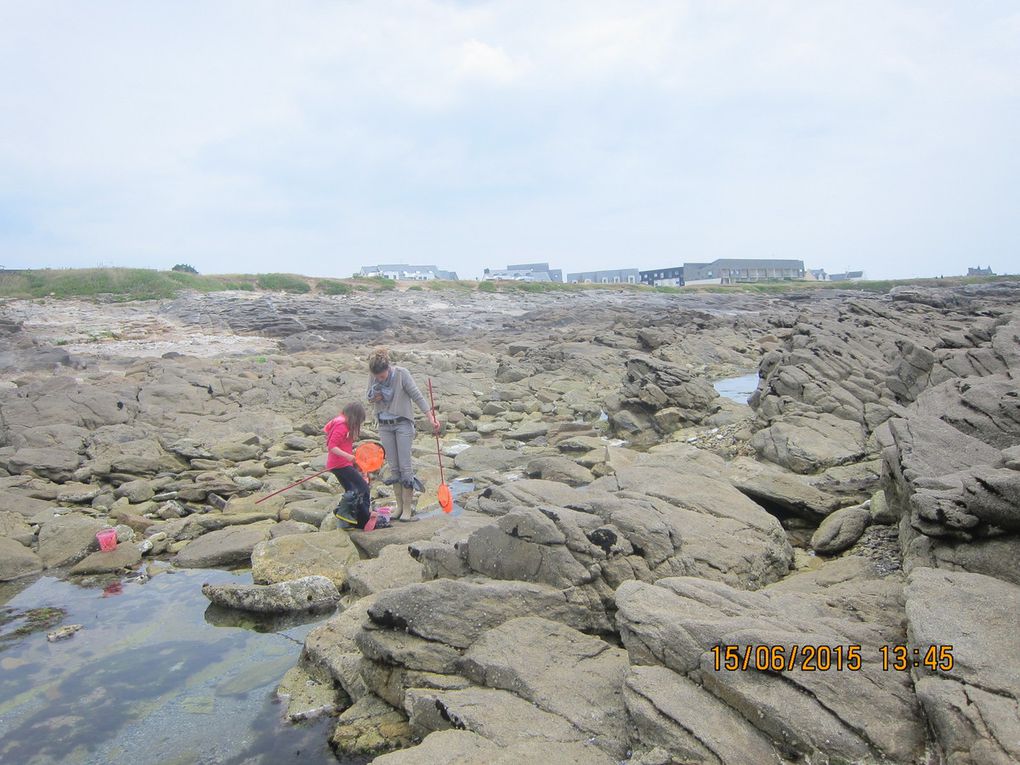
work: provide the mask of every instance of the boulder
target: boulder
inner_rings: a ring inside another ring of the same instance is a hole
[[[155,491],[151,482],[144,479],[138,479],[122,484],[115,489],[114,493],[116,497],[125,497],[133,504],[141,503],[151,499],[155,496]]]
[[[315,611],[333,609],[338,604],[340,596],[336,586],[330,579],[322,576],[309,576],[268,585],[204,584],[201,591],[213,603],[223,607],[262,613],[284,613],[300,611]]]
[[[268,537],[274,521],[260,521],[253,523],[226,527],[208,533],[189,543],[175,558],[176,565],[185,568],[196,568],[245,565],[249,563],[254,548]]]
[[[83,460],[78,453],[66,448],[54,446],[55,447],[27,447],[17,450],[8,461],[8,470],[15,474],[32,474],[58,482],[63,482],[71,479]]]
[[[250,554],[254,582],[263,584],[281,582],[309,576],[324,576],[331,580],[339,590],[346,584],[348,567],[360,560],[359,553],[344,530],[285,536],[259,543]]]
[[[521,467],[527,460],[527,456],[518,451],[480,446],[472,446],[457,455],[454,461],[456,467],[461,473],[474,474],[492,471],[497,472],[503,472],[515,467]]]
[[[31,546],[35,540],[35,533],[31,526],[27,523],[23,515],[10,511],[0,511],[0,538],[10,538],[24,545]]]
[[[312,676],[301,666],[295,666],[286,673],[277,688],[275,697],[286,705],[286,716],[289,721],[296,722],[338,714],[338,695],[331,683],[323,682]]]
[[[74,564],[83,559],[90,553],[98,549],[97,532],[109,527],[105,523],[79,513],[71,512],[48,520],[40,526],[38,552],[46,569]]]
[[[10,581],[35,574],[43,571],[43,562],[39,556],[16,540],[6,537],[0,537],[0,582]]]
[[[828,467],[860,461],[865,458],[866,453],[864,428],[856,422],[840,418],[828,413],[803,413],[788,415],[754,434],[750,444],[762,458],[788,468],[798,473],[813,473]]]
[[[838,510],[824,519],[811,538],[811,546],[817,552],[825,554],[834,554],[847,549],[858,541],[871,521],[870,509],[863,505],[859,505]]]
[[[562,483],[572,486],[581,486],[592,482],[595,477],[590,471],[573,460],[563,456],[557,455],[537,458],[529,461],[526,467],[526,472],[530,477]]]
[[[93,575],[119,572],[135,568],[141,561],[142,555],[137,545],[129,543],[119,544],[114,550],[93,552],[71,568],[69,573],[73,575]]]
[[[795,473],[785,471],[768,463],[764,463],[745,457],[738,457],[723,467],[726,477],[732,485],[751,499],[766,505],[780,508],[784,511],[811,518],[824,517],[837,508],[839,499],[811,485],[806,479]]]
[[[331,743],[338,753],[353,755],[369,755],[409,746],[412,742],[410,730],[406,716],[374,695],[366,695],[339,716],[331,738]]]

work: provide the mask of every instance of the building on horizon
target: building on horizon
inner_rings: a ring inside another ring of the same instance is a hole
[[[830,277],[829,276],[824,269],[808,269],[806,276],[809,280],[822,281],[828,281]]]
[[[829,281],[859,281],[865,278],[863,271],[848,271],[848,272],[836,274],[831,274],[829,277]]]
[[[551,269],[548,263],[510,264],[504,269],[484,269],[483,279],[518,281],[553,282],[563,283],[563,274],[561,269]]]
[[[975,276],[995,276],[995,275],[990,266],[985,268],[977,267],[969,267],[966,275],[970,277]]]
[[[804,280],[806,271],[802,260],[784,259],[718,259],[710,263],[701,263],[685,262],[683,272],[685,284],[707,283],[729,284],[768,281]]]
[[[361,267],[360,275],[364,277],[383,277],[399,281],[458,280],[457,272],[441,270],[432,265],[383,264],[382,265],[366,266]]]
[[[685,285],[684,276],[684,270],[683,266],[674,266],[672,267],[640,271],[639,270],[640,282],[651,286],[672,286],[681,287]]]
[[[640,272],[636,269],[631,268],[627,269],[621,269],[601,270],[588,272],[570,273],[566,276],[568,283],[577,284],[581,283],[604,284],[636,284],[640,282]]]

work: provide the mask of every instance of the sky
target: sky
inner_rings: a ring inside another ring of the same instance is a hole
[[[186,262],[204,273],[284,272],[341,277],[377,263],[435,264],[469,279],[512,263],[545,261],[567,272],[609,268],[657,268],[724,257],[794,258],[830,272],[861,269],[871,278],[951,275],[981,264],[1002,273],[1020,273],[1020,6],[1011,1],[680,0],[306,1],[0,1],[0,267],[17,268],[114,266],[160,268]]]

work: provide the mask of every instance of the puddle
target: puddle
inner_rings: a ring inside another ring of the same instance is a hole
[[[757,370],[755,372],[737,377],[723,379],[712,383],[718,395],[728,398],[741,404],[747,404],[748,400],[757,388],[759,380]]]
[[[27,765],[106,763],[118,764],[225,763],[268,765],[278,763],[339,763],[328,746],[331,719],[293,725],[282,720],[283,707],[274,700],[274,690],[285,672],[297,662],[305,635],[316,625],[260,621],[244,614],[233,619],[210,607],[200,590],[202,583],[251,583],[250,574],[213,570],[185,570],[158,575],[146,582],[127,580],[112,585],[87,587],[45,576],[31,583],[0,586],[0,604],[8,615],[44,608],[65,610],[61,625],[80,624],[84,627],[68,639],[49,643],[44,629],[3,641],[0,656],[0,761]],[[10,618],[1,630],[6,633],[20,623]]]
[[[473,478],[458,478],[447,481],[454,501],[452,509],[448,515],[456,517],[463,513],[463,507],[456,501],[459,496],[475,489],[475,484]],[[426,493],[419,501],[419,510],[416,517],[424,519],[444,515],[435,494],[430,496]]]

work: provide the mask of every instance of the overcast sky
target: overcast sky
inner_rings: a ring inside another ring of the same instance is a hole
[[[863,269],[870,278],[957,274],[978,264],[1020,273],[1020,6],[1010,1],[790,0],[604,2],[597,0],[282,2],[105,2],[0,0],[0,264],[8,268],[112,265],[166,268],[184,261],[207,273],[282,271],[347,277],[363,265],[394,262],[429,263],[475,278],[486,267],[543,260],[567,271],[627,267],[651,268],[724,257],[796,258],[831,271]]]

